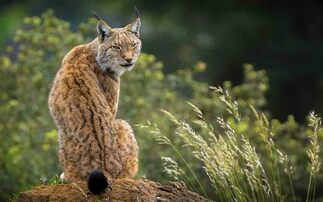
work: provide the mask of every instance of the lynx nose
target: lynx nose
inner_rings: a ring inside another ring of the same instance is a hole
[[[127,51],[122,54],[122,58],[128,63],[132,63],[131,62],[133,59],[133,53],[129,51]]]
[[[132,59],[133,58],[124,58],[124,59],[126,62],[131,63]]]

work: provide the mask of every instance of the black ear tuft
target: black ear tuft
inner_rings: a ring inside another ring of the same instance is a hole
[[[93,16],[94,17],[98,20],[100,21],[101,19],[99,16],[96,12],[92,10],[91,12]]]
[[[140,17],[139,12],[139,10],[136,5],[134,9],[135,10],[136,16],[136,18]]]
[[[98,195],[104,192],[108,186],[109,185],[108,182],[107,178],[104,176],[103,172],[98,170],[93,170],[95,171],[90,172],[88,179],[87,185],[88,183],[88,188],[93,194]]]

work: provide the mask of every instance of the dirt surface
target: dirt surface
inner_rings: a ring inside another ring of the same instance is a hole
[[[156,201],[164,202],[169,201],[183,202],[198,201],[210,201],[187,189],[184,183],[178,182],[169,182],[168,184],[164,185],[151,181],[147,180],[123,179],[117,179],[112,182],[112,191],[108,190],[104,193],[98,196],[89,193],[85,182],[79,182],[67,184],[49,185],[44,185],[36,187],[29,191],[23,192],[19,195],[18,202],[29,202],[33,201],[42,202],[48,201],[63,202],[102,201],[119,201],[117,202],[127,201],[134,202],[141,201],[145,202]]]

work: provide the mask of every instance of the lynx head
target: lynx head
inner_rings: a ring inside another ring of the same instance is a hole
[[[120,76],[126,71],[130,71],[134,66],[135,62],[136,62],[141,50],[141,46],[140,34],[139,32],[141,23],[140,18],[137,11],[137,17],[133,22],[122,28],[112,28],[104,21],[97,17],[99,20],[97,27],[98,37],[99,44],[98,51],[96,58],[98,64],[102,70],[107,71],[113,72],[115,75]]]

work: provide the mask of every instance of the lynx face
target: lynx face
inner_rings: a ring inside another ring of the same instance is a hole
[[[99,37],[99,46],[98,53],[96,58],[97,62],[102,70],[107,71],[113,72],[115,75],[120,76],[126,71],[130,71],[134,66],[140,53],[141,49],[141,43],[139,31],[141,22],[138,15],[135,21],[126,26],[122,28],[110,28],[104,21],[100,20],[98,24],[97,29]]]

